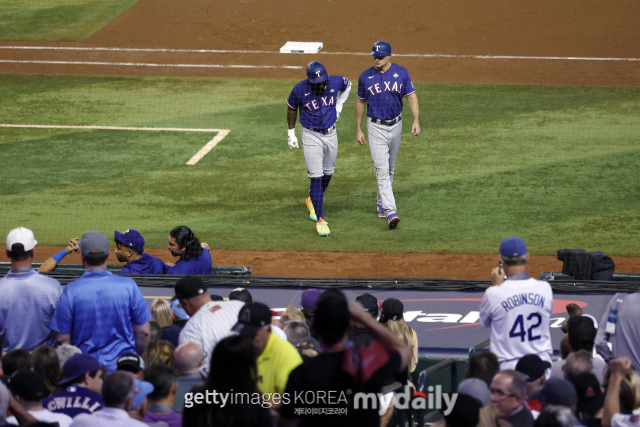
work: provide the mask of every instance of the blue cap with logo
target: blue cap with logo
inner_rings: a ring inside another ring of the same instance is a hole
[[[499,252],[501,256],[510,257],[518,257],[527,254],[527,248],[525,243],[523,239],[519,237],[514,236],[506,238],[501,242]]]
[[[134,378],[135,387],[134,385],[135,391],[135,396],[132,405],[130,409],[132,411],[138,408],[143,402],[146,396],[154,391],[154,387],[151,383],[144,381],[140,381]]]
[[[137,252],[142,251],[144,247],[145,241],[141,234],[135,230],[128,229],[123,233],[116,230],[114,233],[115,238],[122,243]]]
[[[379,41],[375,42],[372,48],[370,55],[379,56],[386,56],[391,54],[391,47],[389,43],[385,41]]]
[[[329,79],[328,74],[323,64],[317,61],[311,61],[307,66],[306,70],[307,76],[311,84],[321,83]]]

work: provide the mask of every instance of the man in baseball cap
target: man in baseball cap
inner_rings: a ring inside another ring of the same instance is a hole
[[[141,381],[141,378],[143,378],[143,373],[145,366],[144,361],[141,356],[134,353],[126,353],[118,358],[117,362],[117,366],[116,370],[121,371],[126,371],[131,373],[137,379]]]
[[[163,261],[144,252],[145,241],[141,234],[136,230],[129,229],[122,233],[116,230],[114,234],[115,247],[114,252],[119,262],[127,262],[119,274],[164,274],[166,271],[166,266]]]
[[[553,307],[553,292],[549,283],[531,278],[526,272],[528,257],[527,247],[523,239],[515,235],[504,239],[500,244],[498,261],[499,266],[494,268],[491,273],[492,286],[486,289],[480,308],[480,321],[485,328],[491,328],[491,340],[490,351],[498,357],[501,370],[514,369],[521,357],[530,354],[536,354],[544,361],[551,363],[553,351],[550,333],[550,319]],[[516,333],[519,339],[513,339]]]
[[[385,41],[376,41],[372,47],[372,49],[370,55],[373,56],[378,56],[383,57],[391,54],[392,52],[391,47],[389,43]]]
[[[363,324],[357,322],[353,322],[349,331],[349,338],[353,343],[360,344],[367,344],[373,340],[374,338],[370,331],[365,328]],[[378,303],[376,297],[368,293],[358,296],[356,299],[363,307],[365,311],[372,315],[373,318],[377,320],[378,316]]]
[[[595,375],[590,373],[583,373],[572,379],[571,382],[574,386],[576,390],[578,399],[576,415],[584,424],[589,426],[599,424],[602,417],[605,399],[605,396]]]
[[[300,355],[292,344],[273,333],[271,326],[272,313],[267,305],[257,302],[246,304],[238,313],[238,321],[232,329],[233,332],[253,338],[253,343],[257,355],[258,387],[262,393],[276,393],[283,394],[289,374],[293,369],[302,363],[302,359]]]
[[[548,362],[542,360],[538,355],[532,354],[522,357],[517,364],[515,370],[524,374],[528,377],[527,382],[527,396],[531,393],[541,388],[546,379],[545,373],[552,365]],[[528,399],[527,403],[530,409],[540,412],[540,402],[537,400],[532,400]]]
[[[144,381],[134,378],[134,397],[132,405],[128,412],[130,417],[137,420],[142,421],[148,411],[149,405],[147,396],[153,392],[155,388],[150,382]]]
[[[530,394],[528,398],[535,400],[540,400],[541,404],[541,410],[543,410],[550,405],[559,405],[569,407],[575,414],[577,402],[577,393],[574,385],[570,382],[564,379],[550,378],[542,387],[542,388]]]
[[[79,348],[83,353],[94,355],[110,372],[115,370],[119,355],[128,352],[142,354],[148,345],[150,333],[149,322],[152,316],[139,288],[133,279],[112,274],[106,267],[109,251],[109,242],[106,236],[98,231],[90,231],[82,235],[79,243],[82,260],[87,271],[80,278],[68,284],[63,291],[55,311],[50,327],[57,332],[58,343],[70,343]]]
[[[91,414],[102,410],[102,399],[101,394],[104,376],[104,371],[100,363],[95,357],[84,354],[77,354],[68,359],[63,368],[64,378],[57,384],[61,386],[64,385],[64,389],[43,400],[43,406],[52,412],[65,414],[73,418],[79,414]],[[73,401],[83,402],[83,404],[74,406]]]
[[[23,369],[15,372],[11,377],[8,387],[15,397],[18,402],[35,418],[40,421],[48,423],[57,423],[61,426],[69,426],[73,420],[65,414],[55,413],[43,408],[43,399],[49,396],[50,392],[46,385],[44,380],[40,374],[30,370]],[[10,424],[18,424],[16,417],[9,417],[6,421]]]
[[[245,304],[240,301],[213,301],[203,280],[197,276],[185,276],[176,283],[175,290],[176,297],[181,307],[190,317],[179,335],[178,346],[191,341],[199,345],[205,353],[205,371],[209,368],[212,352],[218,342],[232,334],[231,328],[237,323],[239,311]]]
[[[37,242],[32,231],[23,227],[19,227],[10,231],[6,240],[7,247],[6,254],[11,262],[11,270],[0,281],[3,296],[0,300],[0,329],[3,335],[2,349],[6,352],[16,349],[23,349],[30,351],[43,344],[54,346],[56,342],[55,332],[49,326],[62,289],[60,284],[57,280],[37,273],[32,267],[35,246]]]
[[[231,300],[238,300],[247,303],[252,303],[253,301],[251,293],[247,289],[243,288],[235,288],[229,295],[228,299]]]

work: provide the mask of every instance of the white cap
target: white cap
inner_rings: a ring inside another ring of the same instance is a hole
[[[33,249],[37,243],[37,242],[32,231],[26,228],[22,227],[18,227],[10,231],[10,233],[8,234],[6,242],[7,250],[14,251],[12,248],[14,244],[22,244],[24,248],[23,251],[29,251]]]

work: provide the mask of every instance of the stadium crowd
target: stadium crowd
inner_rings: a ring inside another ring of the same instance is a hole
[[[226,299],[210,294],[200,277],[188,274],[177,281],[171,301],[157,300],[149,308],[133,278],[108,272],[109,240],[101,232],[89,231],[43,265],[45,270],[54,268],[64,254],[79,250],[86,273],[63,288],[58,281],[33,270],[32,263],[37,242],[31,230],[17,227],[7,236],[7,253],[12,268],[0,281],[0,339],[2,343],[0,389],[0,425],[67,426],[189,426],[387,426],[401,421],[401,400],[408,400],[413,410],[434,408],[423,384],[416,386],[411,379],[418,363],[418,334],[405,323],[403,302],[392,298],[380,302],[370,293],[348,302],[342,291],[309,289],[301,294],[300,308],[289,306],[281,315],[253,299],[249,289],[235,288]],[[579,306],[569,305],[561,360],[553,361],[549,325],[553,296],[548,283],[530,278],[526,272],[528,254],[523,240],[513,236],[500,244],[500,266],[491,272],[492,285],[485,293],[480,309],[481,324],[491,329],[490,351],[481,351],[471,356],[456,395],[441,405],[442,427],[640,426],[640,327],[640,294],[615,294],[600,321],[583,314]],[[115,232],[116,257],[126,264],[126,273],[191,274],[212,263],[208,251],[187,227],[177,227],[170,233],[168,249],[180,259],[172,267],[143,253],[144,241],[137,231]],[[358,395],[373,396],[365,405]]]

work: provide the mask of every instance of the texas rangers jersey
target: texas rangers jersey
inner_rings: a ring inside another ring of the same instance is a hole
[[[415,89],[408,72],[405,68],[393,63],[386,72],[382,73],[372,67],[362,72],[359,78],[357,96],[358,98],[366,101],[367,105],[367,116],[383,120],[388,120],[393,119],[401,114],[403,106],[402,98],[415,93]]]
[[[325,90],[322,94],[317,94],[312,90],[312,86],[308,79],[306,79],[296,84],[292,90],[286,102],[291,109],[300,109],[300,122],[303,127],[314,129],[327,129],[332,127],[337,120],[336,107],[338,93],[346,90],[350,84],[349,80],[345,77],[334,75],[330,75]]]
[[[524,280],[507,280],[499,286],[492,286],[486,290],[480,308],[480,320],[485,327],[491,327],[491,334],[490,351],[496,354],[501,365],[501,369],[513,369],[520,358],[529,354],[536,354],[542,359],[551,363],[552,357],[552,348],[549,325],[553,304],[553,294],[550,285],[546,282],[528,278]]]

